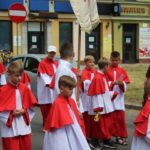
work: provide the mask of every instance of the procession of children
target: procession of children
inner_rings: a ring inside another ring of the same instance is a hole
[[[32,150],[32,133],[31,128],[32,120],[35,114],[34,107],[38,107],[40,108],[43,120],[41,123],[43,126],[44,137],[43,142],[43,150],[91,150],[112,149],[117,149],[118,145],[126,146],[127,144],[128,133],[125,118],[125,113],[124,94],[130,81],[126,71],[119,66],[120,60],[120,53],[117,51],[113,51],[110,55],[110,59],[102,58],[97,62],[98,68],[95,67],[95,60],[93,56],[89,55],[85,56],[84,61],[85,66],[83,70],[77,70],[73,65],[74,53],[72,45],[67,42],[62,44],[59,51],[60,55],[59,61],[55,61],[55,55],[57,50],[55,46],[49,46],[47,51],[48,56],[39,63],[37,74],[37,100],[32,93],[30,86],[31,82],[30,78],[27,73],[23,69],[21,63],[16,61],[10,63],[7,69],[3,66],[2,61],[0,64],[0,112],[1,130],[0,128],[3,150]],[[147,101],[146,101],[143,109],[135,121],[135,131],[132,146],[132,150],[143,150],[141,149],[137,149],[137,143],[145,144],[145,150],[148,150],[149,145],[149,125],[148,127],[149,120],[150,108],[148,108],[149,102],[149,94],[150,82],[148,78],[145,84],[145,90]],[[77,99],[77,94],[78,90],[77,86],[78,79],[80,79],[80,95]],[[8,77],[7,82],[6,81],[6,72]],[[141,115],[145,114],[146,119]]]

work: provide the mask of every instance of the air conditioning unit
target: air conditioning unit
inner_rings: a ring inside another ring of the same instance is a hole
[[[54,6],[54,0],[49,0],[49,12],[54,12],[55,11]]]

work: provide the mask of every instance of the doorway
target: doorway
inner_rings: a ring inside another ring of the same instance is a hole
[[[123,24],[123,63],[135,63],[137,62],[136,57],[136,33],[137,25],[135,24]]]
[[[39,54],[43,54],[44,52],[44,44],[45,46],[44,39],[44,28],[45,24],[42,22],[29,22],[27,23],[28,39],[28,53]]]
[[[96,64],[100,57],[100,25],[94,30],[93,30],[91,34],[87,34],[86,32],[86,45],[85,43],[86,47],[86,55],[90,55],[94,56],[96,62]]]
[[[39,54],[44,53],[44,32],[39,32],[29,31],[28,34],[28,53],[30,53]]]

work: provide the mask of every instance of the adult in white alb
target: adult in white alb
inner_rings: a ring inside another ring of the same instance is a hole
[[[66,42],[61,45],[60,52],[61,59],[59,60],[59,64],[56,72],[55,81],[55,97],[57,97],[57,96],[60,92],[58,85],[59,78],[64,75],[67,75],[75,79],[76,83],[77,81],[77,73],[79,76],[78,72],[75,73],[72,65],[74,56],[74,53],[73,48],[71,44]],[[73,91],[73,93],[71,97],[75,100],[76,100],[77,88],[74,88]],[[80,112],[84,112],[83,107],[81,101],[80,104],[79,108]],[[80,99],[79,100],[80,102]]]

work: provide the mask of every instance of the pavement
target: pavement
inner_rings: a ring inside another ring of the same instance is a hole
[[[133,104],[125,103],[125,108],[127,109],[140,110],[142,107],[142,105]]]

